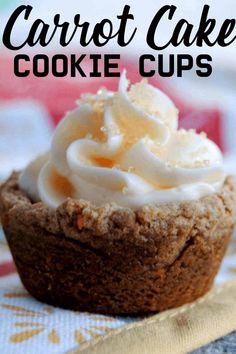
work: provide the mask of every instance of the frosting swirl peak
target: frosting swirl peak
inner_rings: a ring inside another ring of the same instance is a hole
[[[137,208],[146,204],[197,199],[205,195],[216,192],[223,182],[225,176],[223,170],[222,155],[218,147],[202,133],[198,134],[192,130],[178,129],[178,112],[171,100],[163,93],[149,84],[144,80],[134,85],[128,90],[129,85],[124,72],[121,78],[118,93],[113,93],[101,88],[96,95],[86,94],[81,97],[78,108],[67,114],[57,127],[53,139],[50,152],[44,157],[33,161],[25,170],[20,177],[20,186],[31,193],[31,198],[41,200],[49,206],[55,208],[68,198],[89,200],[97,206],[108,202],[114,202],[123,207]]]

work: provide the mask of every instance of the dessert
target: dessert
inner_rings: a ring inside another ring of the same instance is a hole
[[[232,177],[224,176],[221,151],[202,133],[178,129],[178,112],[170,99],[161,92],[144,81],[134,85],[128,91],[128,83],[124,73],[121,79],[118,92],[114,93],[102,89],[95,95],[88,94],[81,97],[78,108],[67,114],[56,129],[49,152],[35,160],[20,174],[15,173],[0,189],[0,202],[3,227],[19,273],[25,288],[37,299],[53,305],[76,310],[115,314],[144,314],[179,306],[194,300],[209,291],[219,267],[236,222],[236,183]]]

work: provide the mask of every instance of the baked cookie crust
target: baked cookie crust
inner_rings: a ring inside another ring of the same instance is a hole
[[[145,206],[136,211],[118,206],[112,203],[97,207],[86,201],[69,199],[55,210],[47,208],[43,203],[33,203],[18,186],[18,174],[13,174],[9,180],[0,187],[0,210],[3,226],[15,263],[24,286],[35,298],[53,305],[75,310],[114,314],[145,314],[172,308],[193,301],[207,292],[211,287],[236,223],[236,181],[231,177],[227,177],[220,192],[195,201]]]

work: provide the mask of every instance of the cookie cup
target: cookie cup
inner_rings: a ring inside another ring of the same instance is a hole
[[[236,183],[232,177],[227,177],[219,193],[195,201],[146,206],[135,211],[112,204],[96,207],[87,201],[69,199],[54,211],[41,203],[33,203],[18,186],[18,176],[14,174],[0,189],[0,203],[3,228],[19,274],[23,284],[30,294],[40,301],[53,305],[74,310],[111,314],[120,314],[141,315],[173,308],[193,301],[207,292],[211,287],[224,255],[236,222]]]

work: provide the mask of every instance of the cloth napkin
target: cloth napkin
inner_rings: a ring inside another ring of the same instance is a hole
[[[212,341],[236,329],[236,282],[234,278],[236,271],[236,237],[232,242],[215,282],[215,287],[204,297],[191,304],[146,318],[115,317],[69,311],[53,307],[39,302],[32,298],[23,287],[16,272],[10,253],[2,232],[0,234],[0,354],[18,353],[22,354],[40,353],[70,353],[113,354],[166,353],[171,354],[186,353]],[[95,92],[100,86],[106,86],[112,90],[116,90],[117,80],[102,79],[98,81],[93,79],[79,80],[45,78],[36,80],[32,77],[22,80],[11,75],[10,66],[12,58],[3,56],[1,65],[0,88],[0,178],[6,178],[13,168],[23,168],[30,159],[47,148],[53,128],[68,109],[73,109],[75,100],[79,97],[81,92]],[[215,141],[227,155],[226,168],[231,173],[235,173],[235,158],[227,144],[229,131],[225,118],[225,112],[216,107],[201,108],[188,104],[177,95],[174,86],[160,80],[154,80],[154,84],[171,96],[180,110],[180,125],[187,128],[193,127],[200,131],[205,130],[209,137]],[[137,71],[129,61],[122,64],[127,70],[132,81],[138,81]]]

